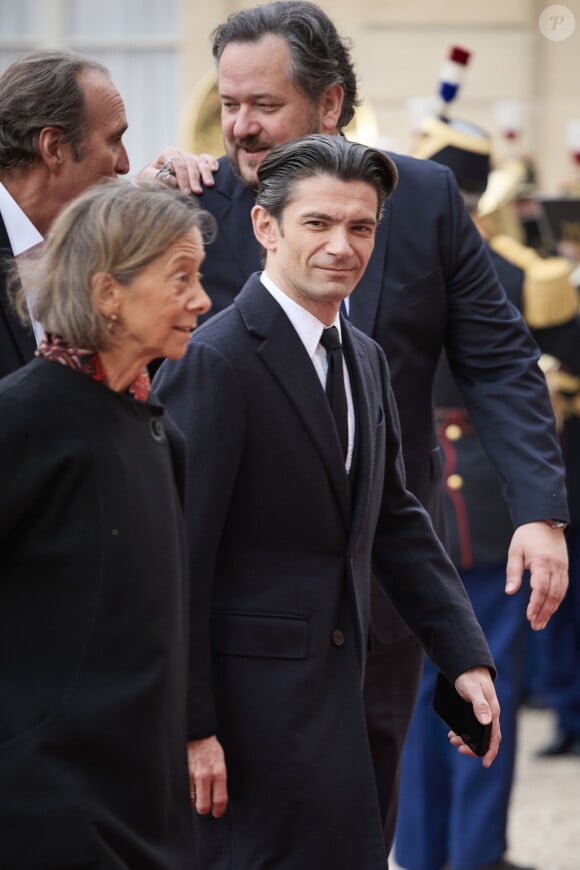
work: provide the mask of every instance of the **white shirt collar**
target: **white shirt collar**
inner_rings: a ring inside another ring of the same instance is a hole
[[[0,212],[2,216],[13,253],[15,257],[43,242],[42,236],[2,183],[0,181]]]
[[[292,299],[285,293],[279,289],[264,270],[260,277],[262,283],[275,299],[284,311],[304,345],[310,358],[313,359],[319,345],[322,332],[326,325],[321,322],[314,315]],[[340,318],[338,312],[336,319],[332,325],[336,326],[342,341]]]

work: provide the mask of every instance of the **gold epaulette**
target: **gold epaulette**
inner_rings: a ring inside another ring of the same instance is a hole
[[[539,366],[545,376],[555,417],[558,431],[562,430],[565,420],[573,416],[580,416],[580,377],[574,375],[562,370],[560,360],[548,354],[542,354],[539,360]]]
[[[501,209],[508,204],[513,202],[525,181],[527,173],[526,165],[522,160],[511,159],[505,161],[503,165],[490,172],[486,189],[479,200],[477,212],[479,216],[483,217]]]
[[[578,313],[579,305],[578,291],[570,279],[574,264],[565,258],[556,256],[545,258],[540,257],[535,250],[520,243],[508,236],[496,235],[490,241],[490,246],[498,254],[524,271],[524,279],[522,303],[522,313],[529,326],[536,329],[546,328],[560,325],[570,320]]]

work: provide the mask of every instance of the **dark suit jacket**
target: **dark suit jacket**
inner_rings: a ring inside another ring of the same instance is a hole
[[[20,367],[33,358],[36,348],[36,344],[32,330],[21,323],[12,308],[7,297],[6,276],[8,263],[13,254],[3,220],[0,215],[0,378]]]
[[[506,497],[514,525],[553,516],[568,519],[563,466],[548,393],[536,363],[539,353],[518,311],[507,301],[486,249],[464,205],[451,171],[439,164],[391,154],[399,171],[399,182],[384,211],[370,264],[351,298],[350,321],[377,341],[387,356],[400,417],[408,487],[428,509],[439,533],[445,535],[442,505],[442,463],[436,435],[432,396],[433,378],[443,346],[447,351],[451,368],[484,445],[505,484]],[[231,302],[246,278],[259,266],[259,248],[251,229],[250,213],[254,195],[235,176],[226,157],[221,159],[215,187],[204,190],[200,204],[216,216],[219,228],[217,240],[207,247],[203,283],[213,302],[211,316]],[[395,627],[385,612],[375,623],[375,629],[384,621],[383,639],[394,639],[403,626]]]
[[[231,306],[195,332],[184,359],[163,364],[153,385],[186,437],[189,464],[186,510],[192,600],[189,727],[191,739],[217,732],[225,748],[231,804],[224,820],[197,819],[203,849],[200,864],[205,867],[329,867],[374,870],[386,866],[364,718],[362,683],[369,631],[371,570],[376,574],[435,662],[452,678],[476,663],[492,664],[466,596],[422,506],[404,487],[397,421],[384,354],[367,336],[343,322],[343,344],[352,384],[357,423],[355,471],[349,483],[331,412],[314,368],[287,316],[254,275]]]
[[[463,397],[454,380],[444,352],[436,371],[434,386],[437,432],[444,459],[444,505],[448,539],[448,550],[455,565],[462,569],[494,564],[504,565],[512,533],[512,524],[502,491],[501,481],[482,444],[465,408]],[[524,272],[491,250],[492,263],[512,304],[521,309]]]

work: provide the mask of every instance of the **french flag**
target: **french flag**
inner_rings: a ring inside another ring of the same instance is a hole
[[[457,46],[453,46],[450,50],[447,60],[443,64],[440,76],[439,95],[445,106],[451,103],[455,98],[462,82],[464,71],[468,63],[471,53],[462,47]]]

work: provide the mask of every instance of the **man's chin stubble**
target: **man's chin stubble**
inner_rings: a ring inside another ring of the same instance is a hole
[[[237,155],[229,155],[230,163],[235,175],[242,181],[245,186],[255,191],[257,190],[258,184],[257,174],[256,174],[249,178],[245,176],[241,169],[239,159],[238,161]],[[257,167],[255,172],[257,173]]]

